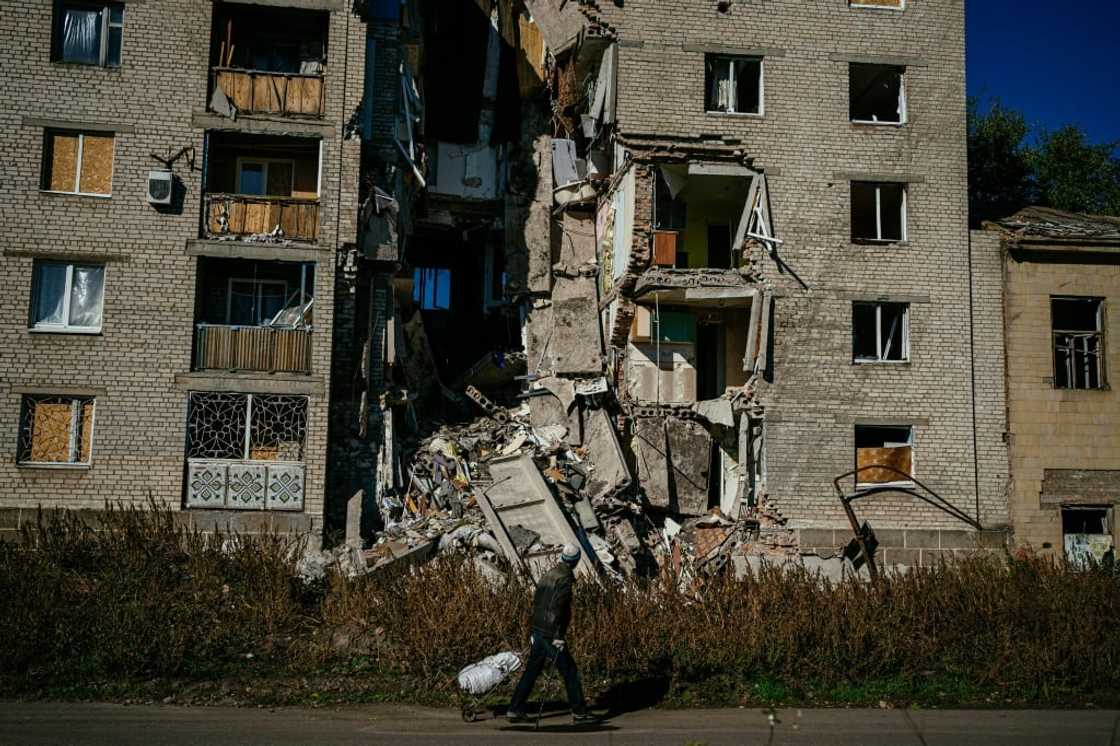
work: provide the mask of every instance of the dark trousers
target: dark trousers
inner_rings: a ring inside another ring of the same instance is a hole
[[[526,666],[515,690],[508,709],[512,713],[524,714],[527,701],[538,677],[549,660],[553,660],[564,681],[570,708],[574,714],[582,714],[586,712],[586,705],[576,664],[566,647],[558,651],[551,641],[534,629],[531,636],[531,648]]]

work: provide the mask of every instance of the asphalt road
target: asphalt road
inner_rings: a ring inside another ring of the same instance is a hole
[[[1016,711],[778,710],[772,731],[767,714],[759,710],[645,710],[623,714],[598,727],[574,728],[566,714],[546,715],[538,731],[531,726],[510,726],[502,718],[464,724],[456,710],[395,706],[357,706],[334,709],[263,709],[218,707],[128,706],[106,704],[0,703],[0,744],[278,744],[394,744],[560,743],[577,740],[591,744],[708,744],[820,744],[826,746],[889,744],[928,746],[975,744],[990,746],[1037,744],[1119,746],[1120,711]]]

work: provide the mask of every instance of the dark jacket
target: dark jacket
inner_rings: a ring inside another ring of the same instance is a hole
[[[574,580],[573,567],[566,562],[562,562],[542,576],[535,591],[533,603],[532,626],[547,639],[564,639],[570,622]]]

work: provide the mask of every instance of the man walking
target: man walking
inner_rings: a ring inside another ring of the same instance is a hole
[[[563,677],[574,724],[590,724],[598,722],[598,718],[588,712],[575,662],[567,648],[565,637],[571,616],[574,576],[574,568],[582,556],[579,547],[569,544],[563,547],[560,563],[543,575],[538,583],[533,600],[531,647],[528,662],[516,688],[507,712],[509,722],[526,722],[525,707],[533,687],[547,661],[552,660]]]

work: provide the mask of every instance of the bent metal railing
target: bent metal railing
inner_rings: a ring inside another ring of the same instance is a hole
[[[879,572],[874,558],[875,546],[861,526],[851,504],[855,501],[885,492],[893,492],[907,494],[963,522],[979,531],[984,529],[978,519],[968,515],[908,473],[891,466],[878,464],[869,464],[844,473],[834,478],[833,485],[845,511],[861,553],[867,563],[869,576],[873,584],[879,584]],[[897,482],[879,485],[860,486],[851,494],[846,494],[840,485],[841,481],[871,470],[881,470],[898,475],[905,484]]]

